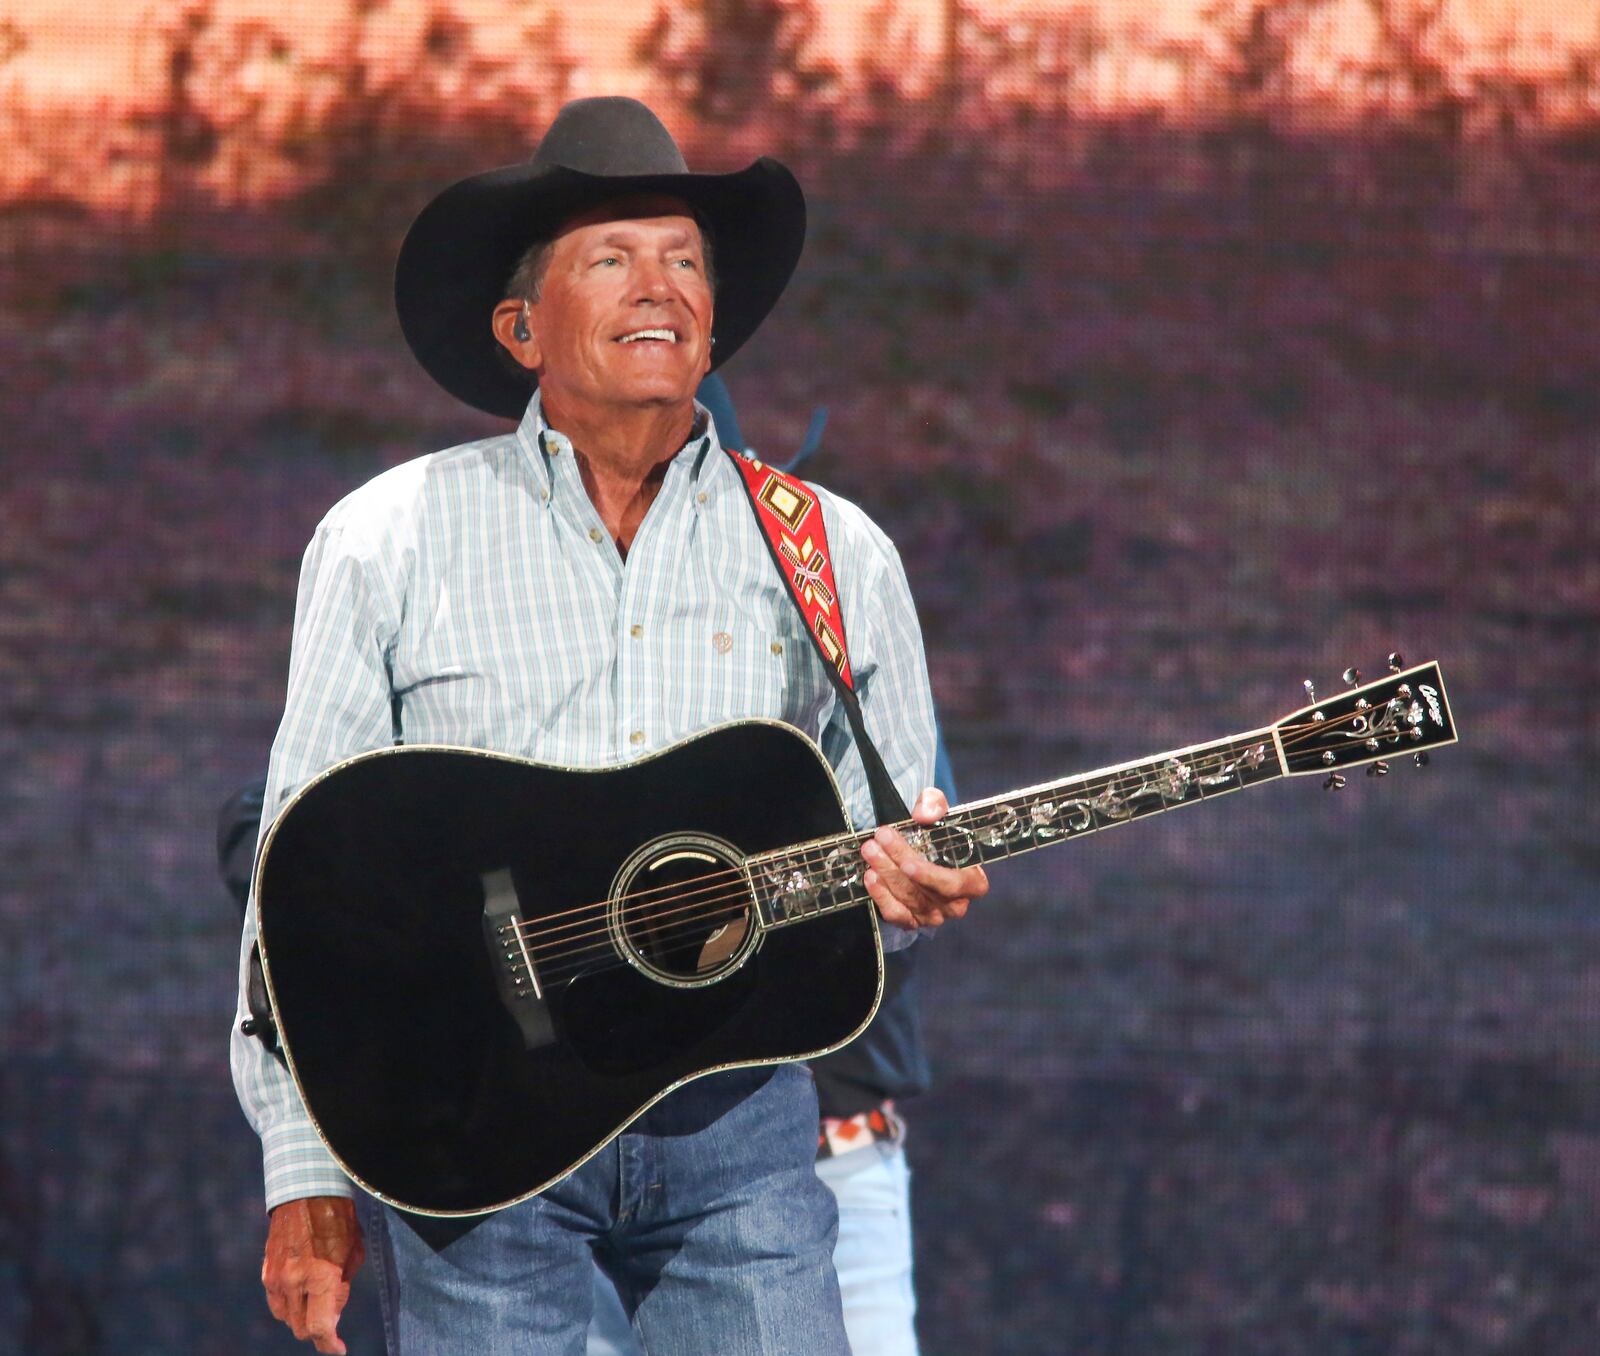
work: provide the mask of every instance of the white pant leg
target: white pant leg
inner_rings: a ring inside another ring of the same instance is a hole
[[[817,1161],[818,1176],[833,1190],[838,1201],[840,1225],[834,1260],[843,1299],[845,1326],[856,1356],[917,1356],[918,1349],[914,1326],[915,1298],[913,1287],[908,1165],[901,1144],[879,1141],[859,1149]]]
[[[594,1268],[594,1309],[588,1336],[586,1356],[639,1356],[638,1342],[616,1289],[604,1271],[596,1264]]]

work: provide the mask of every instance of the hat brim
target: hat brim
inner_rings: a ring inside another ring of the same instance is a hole
[[[563,167],[539,169],[524,163],[471,176],[444,190],[417,215],[401,246],[395,273],[395,304],[404,337],[420,364],[444,389],[474,407],[512,419],[520,418],[537,383],[533,373],[520,377],[505,366],[490,325],[493,309],[505,296],[506,283],[520,256],[531,243],[553,236],[562,223],[602,201],[621,196],[658,193],[680,198],[705,222],[713,237],[716,284],[712,368],[728,360],[753,334],[777,302],[794,271],[804,244],[806,212],[803,193],[793,175],[779,162],[763,157],[741,171],[718,175],[679,173],[631,176],[593,175]]]

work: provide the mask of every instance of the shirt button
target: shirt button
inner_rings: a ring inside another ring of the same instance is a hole
[[[629,631],[630,636],[634,638],[641,638],[643,631],[642,624],[635,623],[630,626]]]
[[[604,540],[604,535],[599,528],[592,527],[589,532],[589,536],[592,541],[597,544]]]
[[[703,491],[697,494],[697,502],[703,505],[708,502],[708,494]]]
[[[723,631],[719,631],[713,635],[713,646],[717,653],[725,654],[731,651],[733,643],[731,634]]]
[[[781,655],[783,652],[783,646],[781,642],[774,640],[771,644],[771,652],[775,655]]]
[[[642,744],[645,739],[645,733],[641,730],[636,730],[630,733],[629,738],[630,744],[637,746]]]

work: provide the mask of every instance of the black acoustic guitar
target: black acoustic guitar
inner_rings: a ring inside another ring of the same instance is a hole
[[[403,746],[354,756],[305,786],[272,824],[257,868],[256,895],[263,964],[289,1066],[318,1130],[345,1171],[374,1194],[412,1212],[443,1215],[482,1214],[533,1195],[583,1162],[644,1109],[683,1081],[720,1068],[813,1057],[852,1040],[876,1012],[883,975],[875,912],[861,884],[860,834],[849,828],[833,776],[816,745],[789,726],[755,720],[718,727],[653,756],[607,770],[571,770],[459,747]],[[1387,771],[1386,758],[1456,740],[1438,666],[1398,667],[1389,676],[1302,709],[1269,727],[955,808],[934,828],[903,826],[924,853],[949,864],[985,863],[1286,776],[1322,773],[1335,786],[1351,764]]]

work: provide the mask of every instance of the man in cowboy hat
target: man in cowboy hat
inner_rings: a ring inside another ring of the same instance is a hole
[[[475,176],[444,190],[418,217],[399,253],[395,298],[405,336],[427,372],[467,403],[520,421],[515,431],[395,467],[334,506],[309,546],[301,578],[285,715],[272,751],[264,818],[315,774],[350,755],[399,740],[481,746],[571,767],[623,762],[726,719],[766,716],[810,733],[833,763],[853,821],[873,821],[871,792],[834,692],[799,625],[732,463],[692,395],[701,378],[751,336],[784,289],[804,242],[804,201],[791,174],[768,159],[730,176],[691,175],[665,127],[636,100],[584,99],[562,110],[530,163]],[[818,1103],[800,1066],[733,1070],[693,1080],[656,1104],[598,1153],[538,1196],[462,1227],[371,1202],[363,1238],[345,1177],[320,1141],[286,1071],[236,1025],[231,1055],[242,1105],[263,1140],[271,1221],[262,1276],[272,1311],[322,1352],[344,1351],[335,1329],[351,1276],[369,1250],[377,1263],[391,1353],[490,1355],[578,1351],[588,1317],[592,1259],[613,1275],[648,1349],[657,1353],[847,1353],[832,1265],[834,1199],[813,1172]],[[932,824],[948,807],[932,787],[932,706],[914,609],[894,549],[858,509],[820,490],[865,723],[901,796],[918,791],[914,818]],[[893,928],[937,927],[988,889],[981,867],[939,867],[886,827],[863,845],[865,887]],[[239,1017],[246,1017],[254,915],[246,915]]]

